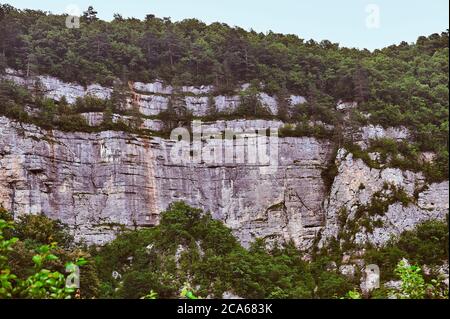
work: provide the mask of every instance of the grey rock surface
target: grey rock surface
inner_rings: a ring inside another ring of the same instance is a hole
[[[321,174],[332,156],[332,143],[311,138],[281,138],[278,145],[277,166],[270,166],[266,163],[241,163],[173,162],[171,156],[175,143],[161,138],[143,138],[121,132],[79,133],[67,133],[43,130],[32,125],[20,124],[1,116],[0,121],[0,203],[16,215],[42,213],[69,224],[77,238],[93,243],[106,243],[123,227],[131,228],[157,225],[161,213],[172,202],[181,200],[211,212],[214,218],[224,221],[246,247],[257,238],[266,238],[269,243],[292,240],[299,248],[309,248],[320,230],[324,241],[338,234],[337,214],[342,207],[347,207],[351,217],[358,205],[369,203],[372,196],[387,183],[402,187],[409,196],[420,188],[417,202],[405,207],[398,203],[391,205],[383,218],[383,227],[375,229],[372,233],[360,232],[355,240],[362,243],[368,241],[378,245],[384,244],[392,235],[396,235],[428,219],[444,219],[448,211],[448,181],[426,187],[422,174],[388,168],[380,170],[371,169],[343,149],[337,157],[339,171],[328,196]],[[238,131],[279,126],[283,123],[275,121],[251,121],[237,120],[228,122],[206,123],[204,129],[218,132],[227,129]]]
[[[321,174],[332,158],[334,145],[329,141],[310,138],[279,138],[276,154],[270,154],[269,160],[276,158],[276,165],[249,161],[249,151],[244,152],[244,162],[172,161],[171,155],[175,148],[175,142],[160,138],[145,138],[121,132],[79,133],[65,133],[57,131],[46,131],[32,125],[20,124],[0,116],[0,203],[16,215],[42,213],[69,224],[76,237],[91,243],[104,243],[112,239],[123,227],[133,228],[157,225],[160,214],[172,202],[181,200],[211,212],[214,218],[224,221],[246,247],[257,238],[266,238],[268,243],[292,241],[300,248],[310,248],[320,231],[322,235],[321,245],[339,233],[338,213],[344,207],[353,219],[359,206],[369,204],[375,192],[381,192],[385,183],[403,189],[409,197],[417,196],[417,200],[406,206],[396,203],[390,205],[385,215],[378,217],[383,226],[368,232],[363,229],[354,236],[355,243],[385,244],[389,238],[430,219],[444,219],[449,209],[449,181],[427,185],[422,174],[390,168],[372,169],[341,148],[336,159],[338,171],[329,193],[326,189]],[[8,69],[5,77],[23,86],[29,86],[39,81],[48,97],[59,100],[64,96],[71,104],[79,97],[89,95],[108,100],[113,89],[94,84],[86,87],[45,76],[25,78],[20,72]],[[230,113],[240,105],[239,95],[208,97],[215,91],[212,86],[186,87],[176,90],[182,93],[186,108],[198,117],[207,114],[212,106],[219,112]],[[176,89],[159,81],[152,83],[133,83],[134,96],[129,98],[129,106],[137,102],[142,114],[149,116],[157,115],[168,108],[170,96]],[[229,130],[235,133],[240,133],[269,128],[278,129],[284,125],[281,121],[251,120],[235,120],[202,123],[204,131],[211,135]],[[364,147],[373,139],[390,138],[400,141],[410,139],[410,132],[404,128],[384,128],[376,126],[362,127],[354,137]],[[264,93],[259,93],[260,102],[274,115],[278,110],[276,98]],[[140,128],[156,131],[163,130],[163,122],[146,117]],[[101,113],[82,113],[90,126],[99,126],[104,119]],[[224,157],[215,147],[222,141],[201,141],[202,145],[211,145],[215,157]],[[306,98],[299,96],[290,96],[290,105],[306,103]],[[247,136],[247,145],[268,142],[257,137]],[[338,109],[345,110],[357,107],[356,103],[340,103]],[[129,121],[130,117],[114,114],[113,121]],[[433,153],[429,155],[424,161],[432,161]],[[378,155],[374,152],[371,156],[375,160]],[[320,122],[311,125],[326,125]]]
[[[449,211],[449,181],[427,186],[422,174],[390,168],[382,169],[375,169],[367,167],[362,160],[353,158],[353,154],[349,153],[344,149],[340,149],[337,158],[338,174],[335,179],[329,197],[325,200],[326,222],[323,230],[321,244],[325,243],[329,238],[337,237],[339,230],[339,212],[344,208],[349,214],[348,218],[355,218],[355,211],[362,205],[368,205],[376,192],[384,191],[385,185],[392,185],[405,191],[412,199],[417,191],[418,197],[417,202],[409,203],[406,207],[399,203],[395,203],[389,206],[388,210],[384,216],[374,218],[381,220],[383,226],[376,229],[371,233],[362,229],[355,235],[355,243],[362,244],[369,242],[378,246],[384,245],[391,237],[402,233],[427,220],[444,220]]]
[[[224,221],[245,246],[258,237],[268,238],[269,242],[291,240],[301,247],[309,246],[321,226],[324,218],[322,203],[325,190],[320,171],[327,163],[331,154],[331,145],[327,142],[320,142],[312,138],[285,138],[280,141],[278,166],[273,170],[265,164],[232,164],[216,165],[197,163],[174,164],[170,160],[170,152],[175,142],[157,138],[151,140],[120,132],[82,133],[64,133],[56,131],[44,131],[32,125],[21,125],[6,118],[0,117],[0,203],[16,215],[42,213],[69,224],[77,238],[93,243],[104,243],[112,239],[121,226],[129,228],[156,225],[159,220],[159,215],[171,202],[183,200],[195,206],[211,211],[214,217]]]
[[[170,97],[174,94],[179,94],[184,95],[184,102],[186,109],[192,112],[194,116],[204,116],[209,114],[210,109],[214,108],[217,112],[230,113],[236,110],[241,103],[239,95],[227,96],[218,95],[214,96],[214,86],[202,86],[198,87],[190,86],[183,86],[177,89],[158,80],[152,83],[147,83],[135,82],[131,85],[128,99],[127,107],[130,108],[134,102],[138,105],[140,112],[144,115],[149,116],[153,116],[157,115],[168,108]],[[40,76],[26,77],[22,72],[10,69],[7,69],[4,78],[12,81],[20,85],[31,88],[39,81],[44,91],[44,95],[49,98],[59,101],[64,96],[69,104],[75,103],[77,98],[82,98],[88,95],[104,100],[109,99],[113,91],[111,87],[105,87],[97,84],[93,84],[86,87],[73,83],[67,83],[50,76]],[[258,95],[262,105],[274,115],[278,114],[278,104],[276,98],[263,92]],[[291,95],[289,100],[291,106],[305,103],[306,99],[301,96]],[[244,85],[240,88],[243,92],[248,86]],[[212,102],[208,101],[211,94]]]

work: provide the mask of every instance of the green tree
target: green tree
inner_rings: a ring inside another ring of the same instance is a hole
[[[87,10],[88,11],[83,12],[83,18],[84,18],[86,22],[90,23],[98,20],[97,15],[98,12],[94,10],[95,9],[91,6],[89,6]]]

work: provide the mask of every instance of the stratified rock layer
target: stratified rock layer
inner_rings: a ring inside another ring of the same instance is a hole
[[[115,231],[122,226],[129,227],[150,226],[158,223],[159,215],[171,202],[181,200],[210,211],[214,217],[224,221],[231,228],[243,244],[247,245],[257,237],[283,241],[292,240],[300,247],[308,247],[322,226],[325,217],[322,204],[326,191],[320,174],[330,159],[332,148],[330,143],[310,138],[280,138],[278,150],[278,164],[275,168],[264,164],[252,163],[232,164],[172,163],[170,155],[174,142],[158,138],[150,139],[119,132],[83,133],[66,133],[55,131],[44,131],[32,125],[19,124],[1,116],[0,121],[0,203],[16,215],[44,213],[52,218],[59,219],[71,226],[78,239],[84,238],[88,242],[103,243],[113,238]],[[248,121],[242,128],[261,128],[275,124],[255,121],[253,125]],[[231,122],[230,127],[235,129],[242,126],[239,121]],[[216,127],[221,130],[226,125],[220,122]]]
[[[160,213],[172,202],[181,200],[211,212],[214,217],[225,222],[246,247],[256,238],[265,238],[268,242],[293,241],[299,248],[309,248],[320,231],[322,244],[339,235],[339,213],[345,208],[351,220],[360,206],[369,204],[374,194],[383,190],[385,184],[393,185],[416,199],[406,206],[398,203],[391,204],[383,216],[377,216],[377,225],[384,225],[370,231],[360,228],[353,239],[356,244],[370,243],[384,245],[392,235],[397,235],[428,219],[444,219],[449,209],[448,197],[449,182],[427,185],[422,174],[388,168],[382,169],[371,169],[344,150],[340,150],[336,159],[339,170],[329,193],[325,188],[321,174],[332,158],[334,146],[330,142],[311,138],[279,138],[276,154],[269,154],[276,165],[249,161],[247,152],[243,162],[174,162],[171,157],[175,142],[159,138],[146,138],[120,132],[82,133],[65,133],[57,131],[44,131],[32,125],[20,124],[1,116],[0,121],[0,203],[16,215],[43,213],[70,225],[77,238],[92,243],[106,243],[121,229],[157,225]],[[246,90],[249,85],[244,85],[232,96],[214,96],[214,88],[210,86],[174,88],[157,81],[153,83],[131,83],[128,92],[128,107],[136,103],[142,115],[153,116],[167,110],[174,93],[181,98],[180,104],[196,116],[205,116],[212,112],[233,113],[242,101],[238,93]],[[30,87],[39,82],[45,96],[57,100],[64,98],[70,103],[75,103],[77,98],[92,96],[105,100],[110,98],[114,89],[94,84],[85,87],[47,76],[26,78],[22,73],[8,69],[3,77],[25,87]],[[271,128],[276,131],[285,125],[279,121],[251,120],[204,122],[204,127],[211,136],[228,131],[239,133]],[[398,141],[408,141],[412,133],[404,127],[384,127],[369,125],[351,133],[352,139],[365,150],[373,139],[389,138]],[[278,99],[262,92],[258,96],[262,106],[273,115],[278,113]],[[139,128],[157,132],[165,129],[163,121],[146,117]],[[89,126],[101,126],[104,117],[102,113],[82,113]],[[290,95],[288,112],[293,106],[307,102],[305,97]],[[344,111],[357,107],[357,103],[338,103],[337,110]],[[127,123],[132,119],[128,116],[113,114],[112,121]],[[421,162],[431,162],[435,157],[434,153],[422,153]],[[248,145],[262,142],[250,134],[247,138]],[[331,130],[331,125],[313,121],[310,125],[321,125]],[[31,114],[40,111],[27,106],[26,110]],[[380,154],[373,153],[371,157],[375,161]],[[212,142],[204,140],[201,145]],[[195,155],[191,149],[186,153]]]

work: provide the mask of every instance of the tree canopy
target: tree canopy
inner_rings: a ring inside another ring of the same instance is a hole
[[[80,28],[65,28],[66,15],[58,15],[36,10],[20,10],[6,4],[0,6],[0,71],[6,66],[25,71],[27,75],[48,74],[69,82],[111,84],[116,80],[149,82],[159,79],[173,85],[214,85],[217,92],[230,92],[243,83],[256,83],[260,90],[279,97],[291,93],[306,96],[310,106],[299,110],[299,119],[314,117],[325,109],[332,119],[337,101],[355,101],[359,103],[358,112],[370,114],[369,118],[360,116],[357,125],[367,122],[384,126],[405,126],[411,128],[418,152],[432,151],[438,154],[436,161],[440,167],[437,179],[448,178],[448,95],[449,31],[419,37],[415,43],[402,43],[373,51],[345,48],[329,41],[304,40],[295,35],[286,35],[270,32],[264,34],[216,22],[208,25],[196,19],[188,19],[176,22],[150,14],[143,20],[115,15],[111,22],[101,21],[93,7],[89,7],[80,18]],[[258,113],[250,108],[239,113],[245,115]]]

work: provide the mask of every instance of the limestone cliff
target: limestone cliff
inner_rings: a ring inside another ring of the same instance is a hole
[[[389,237],[428,219],[443,219],[448,212],[448,182],[431,185],[427,188],[421,175],[396,169],[370,169],[360,160],[356,160],[344,150],[339,151],[337,159],[339,170],[329,196],[321,176],[322,171],[332,159],[333,146],[330,142],[307,138],[281,138],[279,144],[279,164],[275,170],[267,170],[267,165],[249,164],[242,165],[189,163],[184,164],[172,163],[169,155],[174,142],[156,137],[151,139],[120,132],[82,133],[68,133],[42,130],[32,125],[20,124],[1,116],[0,121],[0,203],[17,215],[43,213],[69,224],[78,238],[94,243],[103,243],[111,239],[122,226],[129,228],[156,225],[160,214],[171,202],[181,200],[210,211],[215,218],[222,220],[231,228],[243,244],[247,245],[256,238],[284,241],[292,240],[301,248],[309,248],[320,230],[324,239],[336,236],[338,231],[338,212],[344,207],[348,209],[351,218],[358,206],[369,202],[375,192],[382,190],[385,183],[393,184],[404,189],[407,194],[417,197],[417,202],[405,207],[397,203],[390,206],[383,219],[383,226],[370,233],[362,231],[355,236],[355,241],[363,242],[368,240],[377,244],[383,244]],[[228,125],[235,129],[277,124],[261,121],[221,122],[210,124],[219,131]]]
[[[230,113],[238,108],[240,104],[240,98],[238,94],[248,88],[248,83],[236,89],[236,94],[231,96],[215,95],[213,86],[208,86],[196,87],[186,86],[175,88],[169,85],[164,85],[160,80],[153,83],[129,83],[129,91],[130,95],[127,99],[127,105],[124,107],[131,107],[132,103],[137,104],[141,113],[146,116],[154,116],[168,109],[170,99],[173,95],[177,94],[181,96],[185,108],[195,116],[202,116],[207,115],[208,111],[212,109],[218,112],[226,113]],[[2,78],[12,81],[20,85],[33,89],[38,85],[46,97],[59,101],[64,97],[69,104],[75,103],[77,98],[82,98],[88,95],[103,100],[110,98],[113,91],[112,87],[103,87],[97,84],[92,84],[86,87],[80,85],[75,83],[66,83],[56,78],[49,76],[37,76],[30,78],[25,77],[22,72],[11,69],[6,69],[6,74]],[[271,114],[276,115],[278,110],[278,106],[276,98],[265,93],[260,92],[259,97],[262,107],[266,108]],[[289,104],[292,106],[305,103],[306,99],[302,96],[292,95],[289,98]]]
[[[393,235],[397,235],[427,219],[444,219],[449,209],[448,195],[449,185],[448,181],[428,186],[422,174],[390,168],[372,169],[342,148],[334,159],[336,146],[330,141],[311,138],[279,138],[277,146],[276,167],[256,162],[233,163],[173,162],[171,156],[175,141],[154,137],[145,137],[122,132],[108,131],[97,133],[66,133],[58,131],[45,131],[33,125],[22,124],[0,116],[0,204],[16,215],[43,213],[68,224],[78,239],[93,243],[105,243],[123,228],[148,227],[158,223],[160,213],[172,202],[181,200],[210,212],[216,218],[225,222],[245,246],[257,238],[265,238],[269,242],[292,241],[300,248],[310,248],[314,241],[321,238],[320,245],[337,236],[346,229],[342,224],[343,216],[348,223],[360,218],[361,207],[368,207],[376,196],[388,201],[395,189],[404,192],[409,199],[408,203],[391,202],[382,216],[370,216],[363,227],[354,230],[350,239],[356,243],[370,242],[381,246]],[[157,81],[153,83],[133,83],[130,88],[143,115],[153,116],[166,109],[171,95],[176,90],[183,97],[186,108],[198,116],[205,115],[213,102],[215,109],[225,113],[235,109],[240,101],[238,96],[213,96],[213,86],[173,88]],[[113,90],[93,84],[87,87],[63,82],[48,76],[26,79],[17,71],[7,70],[6,78],[24,86],[35,85],[38,79],[47,97],[58,100],[64,96],[69,103],[74,103],[77,98],[89,95],[108,100]],[[237,132],[269,128],[278,129],[284,125],[281,121],[250,120],[206,122],[205,128],[210,134],[222,133],[226,130]],[[385,128],[368,125],[353,133],[353,140],[363,148],[367,148],[369,140],[387,137],[398,141],[410,139],[410,132],[404,128]],[[331,161],[335,161],[339,171],[329,191],[321,175]],[[259,100],[273,115],[278,109],[277,99],[261,92]],[[165,126],[162,121],[148,117],[143,119],[142,128],[158,132]],[[103,113],[83,113],[88,125],[99,126],[103,120]],[[307,102],[302,96],[290,96],[291,106]],[[356,103],[338,103],[337,110],[344,110],[356,107]],[[127,116],[114,114],[113,121],[127,121]],[[250,136],[246,141],[248,146],[258,138]]]
[[[403,231],[412,229],[418,224],[427,220],[445,220],[449,207],[449,181],[427,185],[422,174],[393,168],[377,169],[370,168],[360,159],[356,159],[344,149],[340,149],[336,159],[338,166],[338,173],[335,179],[329,196],[325,201],[325,209],[327,213],[327,218],[322,236],[324,243],[327,239],[338,237],[339,231],[344,229],[346,221],[358,219],[358,208],[370,206],[374,196],[380,197],[379,201],[388,200],[394,190],[401,189],[409,199],[407,203],[403,204],[394,200],[392,204],[388,205],[387,210],[382,216],[369,216],[369,224],[376,221],[374,229],[369,230],[365,227],[361,227],[352,234],[351,240],[358,244],[369,242],[378,246],[382,246],[394,235],[400,235]],[[346,216],[343,221],[339,220],[343,211]]]
[[[237,165],[175,164],[170,161],[169,155],[173,142],[159,138],[147,139],[119,132],[83,133],[64,133],[56,131],[44,131],[32,125],[22,125],[3,117],[0,120],[0,203],[17,215],[42,212],[70,225],[79,239],[84,238],[89,242],[102,243],[111,239],[115,229],[122,225],[128,227],[155,225],[158,221],[159,213],[174,201],[183,200],[207,210],[230,226],[245,245],[257,237],[295,241],[301,247],[308,245],[322,225],[325,217],[322,207],[325,189],[321,176],[321,171],[330,159],[332,149],[329,142],[321,142],[311,138],[286,138],[281,140],[279,147],[279,167],[273,172],[266,173],[266,165]]]

